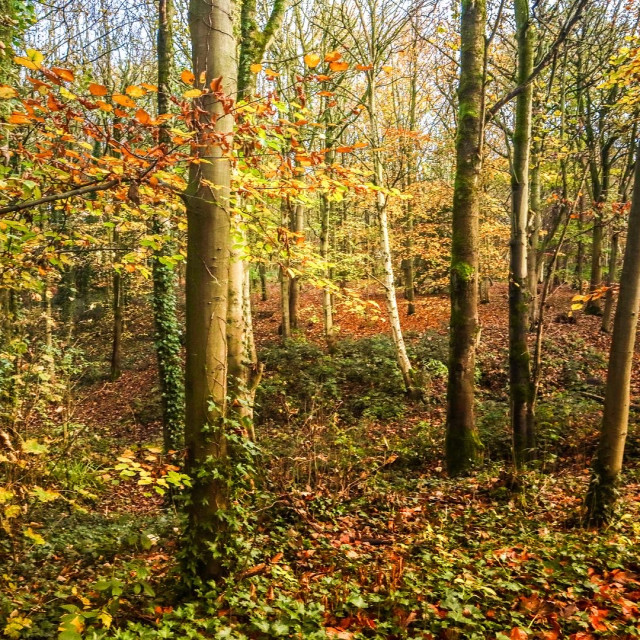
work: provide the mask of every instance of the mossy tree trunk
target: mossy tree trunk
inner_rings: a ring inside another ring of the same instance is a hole
[[[188,570],[205,580],[219,577],[227,571],[229,526],[228,519],[231,485],[224,473],[231,464],[226,430],[227,362],[227,322],[229,279],[231,163],[223,146],[232,149],[234,118],[213,95],[205,95],[197,101],[201,121],[195,144],[199,155],[208,159],[207,163],[192,163],[189,168],[189,183],[184,195],[187,206],[186,347],[186,415],[185,434],[188,468],[193,483],[187,510],[189,515],[185,556]],[[198,79],[203,75],[206,87],[216,78],[222,78],[221,90],[233,97],[237,81],[236,46],[232,22],[233,8],[231,0],[189,0],[189,18],[194,76]]]
[[[171,239],[171,228],[162,211],[158,211],[152,221],[152,232],[159,237],[160,247],[154,251],[152,259],[154,336],[158,367],[163,423],[163,441],[165,452],[180,449],[183,443],[184,419],[184,376],[181,352],[180,331],[177,318],[176,269],[170,265],[170,257],[174,252],[174,245]],[[158,79],[157,110],[159,115],[168,113],[173,50],[172,39],[172,29],[173,9],[172,0],[159,0],[158,7],[157,54],[158,62]],[[170,145],[170,138],[165,129],[160,129],[160,145]]]
[[[453,476],[467,473],[479,458],[481,449],[475,422],[474,385],[477,334],[479,329],[478,312],[478,240],[480,185],[484,128],[484,68],[486,12],[486,0],[461,0],[461,58],[458,96],[459,104],[458,127],[456,139],[456,171],[453,200],[451,278],[450,291],[451,305],[449,365],[447,396],[446,460],[448,473]]]
[[[588,523],[598,525],[610,522],[617,495],[617,487],[621,471],[628,426],[630,398],[630,384],[640,303],[640,161],[636,161],[634,189],[621,277],[619,299],[615,315],[609,361],[601,434],[586,502],[586,519]]]
[[[517,468],[532,458],[535,443],[534,424],[530,399],[532,388],[530,354],[527,339],[529,320],[529,291],[527,285],[527,232],[529,205],[529,169],[533,87],[531,82],[517,97],[513,143],[513,157],[511,183],[512,202],[509,289],[509,354],[510,406],[514,459]],[[530,16],[528,0],[514,0],[518,48],[517,85],[525,84],[533,70],[534,41],[535,33]]]

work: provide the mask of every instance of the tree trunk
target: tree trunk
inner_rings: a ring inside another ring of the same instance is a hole
[[[527,261],[527,286],[529,298],[529,328],[533,331],[538,321],[538,287],[540,272],[540,266],[538,262],[538,256],[540,241],[540,233],[542,229],[541,193],[539,144],[534,144],[532,151],[531,186],[530,201],[530,214],[531,218],[529,226]]]
[[[610,333],[611,329],[611,322],[614,299],[613,286],[616,281],[616,273],[619,243],[619,234],[616,232],[612,234],[611,243],[608,272],[606,282],[607,288],[601,328],[602,332]]]
[[[419,395],[420,390],[415,388],[414,373],[407,354],[406,347],[402,333],[395,286],[395,282],[390,242],[386,197],[380,190],[376,192],[376,210],[378,217],[380,237],[380,244],[382,253],[383,283],[387,310],[397,362],[402,375],[406,391],[413,396]],[[375,90],[375,85],[372,75],[368,71],[369,85],[369,99],[368,110],[372,135],[377,141],[377,108]],[[374,170],[373,181],[376,186],[382,187],[384,182],[382,162],[378,151],[372,151]]]
[[[113,381],[117,380],[122,374],[122,345],[123,323],[123,279],[120,271],[114,271],[112,280],[113,296],[113,321],[112,348],[110,378]]]
[[[289,291],[289,320],[291,329],[296,331],[299,327],[299,299],[300,287],[299,278],[296,276],[290,278]],[[304,206],[301,204],[296,204],[293,209],[293,214],[291,222],[291,230],[294,234],[296,243],[303,239],[304,235]]]
[[[480,182],[484,128],[484,78],[483,67],[485,48],[486,0],[461,0],[461,59],[458,95],[459,103],[458,129],[456,139],[456,172],[453,200],[450,297],[451,301],[449,368],[447,395],[446,460],[448,474],[453,476],[467,473],[480,457],[481,447],[475,423],[474,384],[477,336],[479,328],[478,311],[478,241]]]
[[[264,263],[260,263],[259,268],[259,275],[261,291],[261,300],[266,302],[268,298],[267,285],[266,265]]]
[[[608,522],[611,518],[616,499],[617,487],[621,470],[628,426],[630,399],[630,383],[640,302],[640,161],[636,161],[634,189],[621,277],[619,299],[614,321],[609,361],[602,426],[599,446],[595,461],[590,485],[586,500],[586,519],[588,523],[600,525]]]
[[[287,270],[287,265],[281,265],[280,270],[280,285],[281,293],[280,297],[281,319],[280,333],[283,341],[287,340],[291,337],[290,310],[290,277]],[[290,210],[289,203],[283,200],[281,204],[281,225],[283,229],[287,229],[289,224],[289,212]]]
[[[321,237],[320,254],[325,264],[324,271],[324,277],[329,281],[331,277],[330,269],[328,263],[330,248],[330,228],[332,207],[332,203],[324,193],[321,198]],[[323,304],[324,334],[328,344],[331,344],[334,338],[333,315],[331,292],[328,287],[323,287]],[[327,165],[332,164],[332,154],[327,153]]]
[[[517,468],[532,458],[534,446],[534,423],[531,413],[531,381],[530,356],[527,338],[529,319],[529,300],[527,284],[527,230],[529,203],[529,164],[533,87],[531,83],[517,96],[515,124],[513,140],[512,201],[509,291],[509,359],[511,420],[513,439],[514,462]],[[515,0],[515,11],[518,46],[518,61],[517,84],[523,84],[532,73],[535,34],[530,18],[528,0]]]
[[[163,422],[163,442],[165,452],[181,449],[183,443],[184,419],[184,399],[183,368],[181,353],[180,331],[177,320],[176,277],[176,269],[166,262],[168,257],[174,253],[174,246],[170,238],[171,231],[169,223],[162,219],[162,212],[158,211],[152,221],[152,230],[155,235],[162,236],[160,248],[154,251],[152,262],[153,294],[152,302],[154,317],[155,339]],[[159,116],[168,112],[170,92],[169,84],[170,80],[173,50],[172,41],[172,17],[173,11],[172,0],[159,0],[157,43],[158,73],[157,109]],[[170,137],[165,129],[160,129],[160,144],[170,145]]]
[[[200,156],[209,159],[207,163],[193,162],[189,168],[189,182],[185,195],[187,208],[186,345],[186,413],[185,436],[188,469],[192,480],[191,496],[188,505],[188,528],[185,554],[188,568],[203,580],[219,577],[228,571],[229,509],[232,478],[227,477],[234,465],[228,462],[229,449],[225,427],[227,387],[227,323],[229,280],[230,224],[229,209],[231,164],[219,141],[231,146],[235,119],[213,95],[206,95],[196,101],[200,114],[200,126],[196,147]],[[236,47],[232,23],[233,9],[230,0],[189,0],[189,18],[194,76],[198,79],[203,75],[206,87],[217,78],[222,78],[221,88],[227,95],[234,96],[237,78]]]

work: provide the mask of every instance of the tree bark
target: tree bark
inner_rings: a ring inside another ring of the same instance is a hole
[[[609,361],[602,426],[599,446],[593,468],[592,476],[586,500],[586,521],[591,524],[604,524],[611,519],[617,495],[617,487],[621,471],[628,426],[630,399],[630,383],[640,302],[640,161],[636,160],[635,182],[620,284],[619,299],[614,321]]]
[[[602,320],[601,330],[606,333],[610,333],[611,329],[611,323],[614,299],[613,286],[616,281],[616,274],[618,254],[619,238],[619,234],[615,231],[612,235],[608,271],[606,280],[607,290],[605,298],[605,303]]]
[[[529,84],[517,97],[513,147],[513,157],[511,182],[512,190],[512,203],[509,290],[509,357],[511,421],[513,437],[514,462],[518,468],[532,458],[534,446],[534,422],[531,410],[531,373],[530,354],[527,339],[529,316],[529,298],[527,284],[527,229],[529,205],[529,158],[530,152],[533,85]],[[528,0],[514,0],[518,47],[518,84],[523,83],[532,74],[535,32],[530,18]]]
[[[451,274],[450,294],[451,302],[449,369],[447,395],[446,464],[449,475],[454,476],[468,473],[480,456],[482,446],[479,440],[475,423],[474,384],[477,335],[479,330],[478,309],[478,240],[480,185],[484,128],[484,70],[486,11],[486,0],[461,0],[461,59],[458,95],[459,105],[458,128],[456,139],[456,171],[453,200]]]
[[[153,305],[155,334],[154,338],[157,358],[163,422],[163,442],[165,452],[182,448],[184,430],[184,400],[183,365],[181,355],[180,331],[177,320],[176,277],[176,269],[165,262],[173,254],[174,245],[170,238],[171,230],[168,221],[163,220],[162,212],[158,211],[152,221],[152,230],[155,235],[162,236],[161,247],[155,250],[152,259]],[[158,61],[158,83],[157,104],[158,116],[169,112],[170,84],[173,51],[172,38],[172,27],[173,5],[172,0],[159,0],[158,9],[157,53]],[[170,138],[166,129],[160,128],[160,143],[164,145],[170,144]]]
[[[230,219],[229,209],[231,164],[228,154],[232,146],[234,118],[213,95],[206,95],[196,101],[200,122],[196,143],[198,155],[208,159],[207,163],[193,162],[189,168],[189,183],[184,195],[187,206],[186,346],[186,413],[185,436],[187,459],[192,485],[188,509],[188,532],[185,556],[188,568],[203,580],[219,577],[226,572],[228,520],[225,516],[229,508],[230,484],[225,476],[228,465],[228,443],[225,428],[227,385],[227,337],[226,333],[229,283]],[[221,88],[229,97],[234,95],[237,81],[236,48],[232,22],[233,8],[230,0],[189,0],[189,18],[194,76],[199,79],[203,73],[206,87],[215,79],[222,78]]]
[[[299,304],[300,284],[298,276],[290,277],[289,288],[289,319],[291,331],[299,329]],[[300,204],[296,204],[293,208],[291,223],[291,230],[294,234],[295,242],[304,237],[304,205]]]

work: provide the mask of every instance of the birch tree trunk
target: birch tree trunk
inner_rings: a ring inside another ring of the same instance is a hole
[[[532,458],[535,444],[531,397],[531,372],[530,355],[527,339],[529,319],[529,300],[527,284],[527,231],[529,204],[529,161],[531,138],[531,125],[533,88],[531,82],[517,97],[514,135],[513,139],[512,202],[509,291],[509,349],[510,401],[514,459],[516,467],[520,467]],[[530,18],[528,0],[514,0],[518,47],[518,61],[517,84],[524,84],[532,72],[535,34]]]
[[[229,277],[230,225],[229,207],[231,168],[228,149],[232,148],[234,118],[213,95],[206,95],[198,100],[201,127],[196,140],[198,155],[208,159],[208,163],[191,163],[189,170],[189,182],[185,195],[188,222],[186,294],[186,415],[185,435],[188,469],[192,478],[192,486],[188,509],[189,516],[186,554],[189,567],[202,579],[216,578],[225,572],[227,521],[224,516],[229,507],[229,486],[218,470],[227,464],[228,446],[225,428],[227,385],[227,324]],[[234,96],[237,78],[236,47],[232,24],[233,8],[231,0],[190,0],[189,17],[194,75],[198,80],[203,73],[207,87],[215,78],[222,78],[221,91]]]
[[[611,519],[617,495],[617,487],[621,471],[628,426],[630,398],[630,383],[640,303],[640,161],[637,160],[632,205],[629,217],[627,239],[621,276],[619,299],[614,321],[609,361],[602,426],[598,451],[595,459],[591,481],[586,500],[586,521],[591,524],[604,524]]]
[[[478,267],[479,263],[478,242],[480,179],[482,155],[484,89],[483,64],[485,49],[486,1],[482,0],[461,0],[461,52],[458,96],[459,104],[458,129],[456,139],[456,172],[453,201],[450,289],[451,305],[449,367],[447,395],[446,458],[447,472],[452,476],[468,473],[480,456],[481,448],[475,422],[474,395],[474,383],[477,335],[479,326],[478,315]]]
[[[376,210],[380,227],[380,243],[382,255],[383,282],[387,312],[398,365],[402,375],[406,391],[413,396],[420,396],[420,390],[415,388],[414,373],[407,352],[401,328],[396,292],[390,240],[386,198],[382,191],[376,191]],[[377,137],[377,108],[375,90],[375,81],[371,72],[367,72],[369,80],[369,101],[368,108],[372,138],[377,141],[374,147],[378,148]],[[382,187],[384,183],[382,162],[378,150],[372,150],[374,170],[373,181],[375,186]]]

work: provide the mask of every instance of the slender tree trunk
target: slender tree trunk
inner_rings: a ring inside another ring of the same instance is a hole
[[[527,284],[527,228],[529,204],[529,163],[533,88],[531,84],[516,98],[516,117],[513,141],[512,206],[510,256],[509,299],[509,356],[511,420],[513,437],[514,463],[519,467],[532,458],[534,445],[534,426],[530,408],[531,382],[530,355],[527,339],[529,319],[529,304]],[[515,11],[518,45],[518,84],[523,84],[532,72],[535,33],[530,18],[528,0],[515,0]]]
[[[287,340],[291,337],[290,309],[290,283],[291,279],[288,273],[286,265],[281,265],[280,270],[280,293],[281,321],[280,331],[283,342]],[[289,218],[290,208],[289,203],[283,200],[281,207],[281,225],[283,229],[287,229],[289,224]]]
[[[415,315],[415,269],[414,246],[414,218],[413,203],[411,199],[406,203],[406,258],[402,261],[404,276],[404,289],[407,302],[407,315]],[[411,80],[409,122],[409,130],[413,132],[416,128],[417,92],[417,76],[416,41],[414,40],[412,48],[412,58],[413,70]],[[406,151],[407,173],[407,188],[413,184],[415,177],[414,148],[410,145]]]
[[[611,329],[611,323],[614,299],[613,286],[616,281],[616,274],[618,254],[619,234],[615,231],[612,235],[609,262],[608,272],[606,280],[606,284],[608,288],[606,294],[601,329],[603,332],[610,333]]]
[[[540,240],[540,235],[542,228],[540,161],[538,144],[534,144],[532,151],[531,186],[530,201],[530,219],[527,258],[527,286],[529,298],[529,329],[533,330],[538,321],[538,289],[540,270],[538,259]]]
[[[382,253],[383,281],[387,311],[398,364],[407,392],[414,396],[418,396],[421,391],[415,388],[414,373],[407,352],[401,328],[396,292],[390,241],[388,217],[385,195],[379,190],[376,194],[376,210],[378,217],[381,249]],[[377,140],[377,108],[374,81],[369,75],[369,102],[368,109],[372,134]],[[374,185],[382,187],[384,183],[382,162],[378,151],[373,151],[374,177]]]
[[[320,254],[326,266],[324,276],[329,281],[331,277],[330,268],[327,263],[329,258],[330,248],[330,228],[332,208],[332,203],[324,193],[321,198],[321,239]],[[327,287],[323,287],[323,303],[324,335],[328,343],[331,343],[334,337],[332,300],[331,299],[331,290]],[[327,164],[330,165],[333,161],[327,153]]]
[[[629,417],[630,385],[640,301],[640,161],[636,161],[634,189],[621,277],[619,299],[614,321],[609,361],[602,426],[599,446],[594,464],[592,477],[586,500],[587,513],[586,518],[588,523],[600,525],[609,521],[612,516],[623,459]]]
[[[267,283],[266,265],[264,263],[260,263],[259,268],[259,275],[261,291],[261,300],[266,302],[268,298]]]
[[[576,265],[575,269],[576,281],[576,287],[580,294],[582,293],[584,286],[583,276],[584,266],[584,244],[582,238],[582,232],[584,221],[584,195],[579,196],[578,229],[579,237],[577,245]]]
[[[446,464],[449,475],[453,476],[467,473],[479,458],[482,448],[475,425],[474,384],[477,336],[479,328],[478,311],[478,236],[483,137],[484,133],[484,69],[486,12],[486,0],[461,0],[461,59],[458,95],[459,103],[458,129],[456,139],[456,172],[453,200],[450,297],[451,303],[449,370],[447,396]]]
[[[299,304],[300,284],[298,276],[290,278],[289,291],[289,320],[291,329],[296,331],[299,327]],[[293,209],[293,213],[291,223],[291,230],[295,235],[296,243],[304,236],[304,206],[301,204],[296,204]]]
[[[218,140],[225,139],[225,146],[231,146],[235,119],[213,95],[206,95],[196,101],[201,125],[197,138],[198,155],[209,159],[207,163],[192,163],[189,168],[189,182],[185,195],[187,206],[186,345],[186,414],[185,435],[188,469],[193,480],[188,507],[188,531],[185,553],[188,567],[202,579],[216,578],[228,571],[229,517],[231,479],[226,477],[233,464],[228,461],[229,448],[225,428],[227,385],[227,323],[229,280],[231,163]],[[230,0],[189,0],[189,18],[194,76],[198,80],[203,74],[206,87],[217,78],[222,78],[221,88],[227,95],[234,96],[237,82],[236,43],[233,33],[233,8]]]
[[[154,338],[157,358],[163,422],[163,442],[165,452],[182,448],[184,432],[184,390],[180,332],[177,317],[177,303],[176,290],[177,268],[167,264],[168,259],[174,252],[170,224],[163,219],[163,211],[158,211],[152,221],[152,230],[155,235],[162,236],[160,249],[155,249],[152,260],[153,296],[152,302],[154,317],[155,334]],[[173,11],[172,0],[159,0],[158,9],[157,53],[158,59],[158,80],[157,109],[159,115],[168,113],[173,49],[172,42],[172,23]],[[170,138],[166,129],[160,129],[160,144],[170,145]]]
[[[120,271],[114,271],[112,280],[113,296],[113,323],[112,346],[111,365],[110,376],[112,381],[118,380],[122,373],[122,346],[123,324],[123,279]]]

